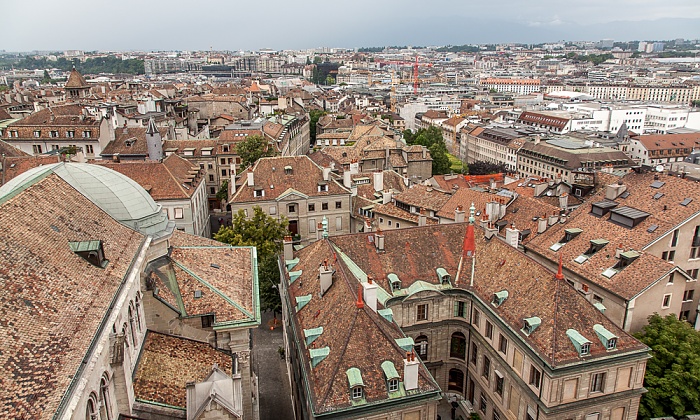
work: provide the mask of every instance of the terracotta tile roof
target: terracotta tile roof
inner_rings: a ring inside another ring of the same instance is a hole
[[[438,110],[429,110],[424,113],[423,114],[423,118],[432,119],[446,119],[448,118],[447,113],[446,111]]]
[[[533,153],[539,157],[552,157],[564,162],[559,165],[571,170],[575,170],[582,167],[591,165],[583,162],[623,162],[619,164],[615,164],[616,167],[630,167],[635,166],[634,162],[622,151],[606,147],[596,148],[589,148],[585,154],[578,151],[573,151],[553,146],[542,140],[539,144],[529,141],[525,141],[520,150]]]
[[[611,356],[594,333],[593,325],[600,324],[618,337],[617,354],[632,351],[644,350],[645,346],[616,326],[564,281],[555,280],[553,273],[524,254],[499,239],[486,240],[477,226],[476,241],[476,260],[473,291],[485,305],[490,305],[494,293],[507,289],[509,296],[498,308],[491,308],[527,343],[550,365],[555,367],[582,360],[566,334],[568,328],[575,329],[591,341],[590,359]],[[439,284],[435,269],[442,266],[455,279],[461,253],[462,243],[467,225],[460,223],[384,231],[385,253],[378,253],[367,239],[368,234],[332,236],[331,241],[364,272],[372,275],[384,290],[391,290],[386,277],[392,272],[400,278],[402,290],[408,288],[418,280],[434,284]],[[528,337],[522,331],[523,319],[532,316],[540,317],[543,323]],[[469,272],[463,272],[456,287],[470,289]],[[464,264],[471,265],[471,261],[468,257]]]
[[[447,192],[451,192],[456,189],[461,188],[469,188],[470,186],[463,175],[434,175],[431,180],[434,181],[433,186],[443,191]]]
[[[176,153],[182,156],[185,149],[193,149],[193,156],[198,157],[202,156],[201,152],[203,148],[213,148],[212,152],[212,156],[215,156],[217,152],[217,146],[223,144],[230,144],[230,142],[216,139],[194,139],[192,140],[165,140],[163,143],[163,150],[176,149],[175,153]]]
[[[450,195],[438,190],[418,184],[416,184],[402,193],[395,196],[394,200],[413,206],[430,210],[437,212],[449,201]]]
[[[262,131],[259,129],[225,129],[227,130],[222,130],[219,136],[219,140],[225,141],[231,143],[231,142],[236,143],[245,140],[247,136],[254,135],[262,135]]]
[[[461,188],[454,191],[448,198],[448,199],[439,210],[437,215],[454,221],[454,213],[457,207],[461,205],[465,215],[465,221],[469,216],[469,208],[473,202],[477,212],[483,212],[488,202],[502,200],[507,203],[511,198],[500,196],[490,192],[467,188]],[[477,223],[479,219],[477,216]]]
[[[246,182],[235,194],[230,200],[231,203],[237,203],[274,200],[291,188],[305,195],[314,197],[344,194],[350,194],[350,192],[331,178],[329,181],[324,181],[322,169],[313,162],[309,157],[304,155],[291,157],[274,157],[258,159],[253,168],[255,187],[249,187]],[[254,197],[255,188],[263,188],[265,197]],[[327,191],[318,191],[319,183],[327,183]],[[288,166],[292,168],[291,174],[287,174],[284,169]]]
[[[84,117],[84,110],[83,106],[76,104],[56,106],[38,111],[20,120],[10,124],[10,127],[45,125],[57,126],[61,125],[82,126],[100,126],[100,121],[91,116]]]
[[[12,119],[11,115],[3,108],[0,108],[0,121]]]
[[[55,413],[84,357],[113,298],[145,238],[140,234],[117,222],[53,173],[32,185],[0,206],[0,270],[4,292],[0,298],[0,330],[4,331],[0,346],[0,411],[2,418],[49,418]],[[95,267],[71,251],[68,241],[102,240],[108,264],[104,269]]]
[[[364,384],[364,393],[367,403],[375,403],[388,399],[385,379],[380,364],[388,359],[393,363],[399,375],[403,378],[403,350],[393,341],[404,336],[395,324],[388,322],[368,307],[356,308],[358,281],[340,259],[334,262],[332,243],[322,239],[296,253],[300,261],[293,269],[302,271],[302,275],[288,287],[291,302],[295,302],[295,298],[311,294],[312,298],[301,310],[297,311],[292,321],[297,324],[297,331],[322,327],[324,332],[308,347],[302,337],[296,337],[304,359],[300,365],[304,366],[305,378],[309,381],[310,397],[315,413],[323,413],[351,407],[350,391],[345,372],[354,366],[360,370]],[[323,296],[319,297],[318,267],[325,260],[330,261],[336,271],[332,285]],[[439,389],[421,364],[418,385],[420,392],[434,392]],[[310,367],[309,348],[319,349],[329,347],[329,355],[314,367]]]
[[[624,298],[629,299],[670,271],[674,265],[642,251],[654,241],[670,232],[681,222],[700,213],[700,184],[671,176],[661,176],[660,181],[664,183],[659,189],[651,187],[655,175],[651,173],[642,174],[630,173],[621,179],[629,194],[625,199],[621,196],[614,200],[618,208],[629,207],[648,213],[648,217],[632,229],[609,221],[609,215],[597,217],[591,213],[591,205],[585,204],[573,211],[565,224],[557,224],[531,240],[527,247],[553,261],[561,254],[566,268],[615,293]],[[614,258],[618,245],[626,251],[631,249],[641,253],[640,257],[610,279],[601,274],[613,265],[618,261]],[[590,240],[604,239],[610,242],[581,265],[573,261],[590,247]],[[555,253],[549,248],[564,237],[564,230],[569,228],[579,228],[583,231]],[[605,201],[605,188],[601,188],[588,202],[592,203]],[[680,204],[686,198],[694,199],[685,206]],[[658,193],[663,193],[661,197],[654,200],[653,196]]]
[[[134,395],[137,400],[145,402],[152,402],[180,408],[186,408],[186,384],[192,382],[197,383],[207,378],[214,364],[228,375],[232,375],[233,360],[231,354],[212,348],[209,344],[163,334],[148,330],[133,379]]]
[[[465,119],[457,115],[456,115],[442,122],[442,126],[450,126],[454,130],[455,127],[465,120]]]
[[[542,114],[533,112],[524,112],[519,116],[518,121],[520,122],[538,124],[554,127],[561,130],[567,125],[570,120],[569,118],[558,117],[546,114]]]
[[[100,155],[105,156],[111,156],[115,154],[119,154],[124,156],[135,155],[148,156],[148,150],[146,136],[147,127],[132,127],[124,128],[122,127],[115,129],[115,140],[110,141],[105,147]],[[168,129],[160,127],[158,130],[163,140],[167,136]]]
[[[631,139],[638,140],[648,150],[684,149],[696,149],[700,148],[700,132],[698,133],[670,134],[654,135],[646,135],[636,136]]]
[[[190,199],[203,179],[200,173],[200,168],[176,154],[172,154],[164,159],[163,162],[149,161],[126,161],[119,163],[114,163],[106,161],[95,163],[114,170],[127,176],[146,189],[154,200]],[[191,173],[198,175],[192,183],[188,177]]]
[[[61,156],[51,156],[39,155],[37,156],[29,156],[7,157],[4,163],[5,167],[3,169],[0,185],[7,182],[20,174],[25,172],[30,169],[40,166],[49,164],[53,164],[61,161]]]
[[[67,81],[64,88],[84,88],[89,86],[86,81],[84,77],[74,68],[73,68],[70,73],[68,77]]]
[[[357,196],[373,201],[377,199],[374,194],[375,194],[373,172],[363,172],[351,175],[351,179],[354,180],[361,178],[369,178],[370,183],[357,185]],[[404,184],[403,176],[392,170],[385,170],[383,173],[383,190],[393,190],[395,193],[404,191],[409,188]]]
[[[411,213],[398,207],[393,203],[386,204],[377,204],[371,211],[377,216],[386,215],[398,219],[411,222],[417,225],[419,220],[419,215],[416,213]],[[438,221],[427,216],[426,221],[426,225],[437,224]]]

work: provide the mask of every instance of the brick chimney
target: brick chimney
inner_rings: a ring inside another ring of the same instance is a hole
[[[486,239],[491,239],[492,237],[497,235],[499,230],[497,226],[493,223],[488,221],[487,225],[484,230],[485,230],[485,235]]]
[[[283,239],[283,252],[285,261],[288,261],[293,259],[293,240],[292,236],[285,236]]]
[[[404,365],[404,388],[408,391],[413,390],[418,388],[418,375],[420,362],[417,360],[414,352],[410,352],[412,353],[407,353],[406,357],[403,361]]]
[[[332,286],[333,282],[333,268],[329,265],[327,260],[323,260],[325,261],[319,266],[319,270],[320,288],[321,296],[323,296],[328,289]]]
[[[360,309],[364,308],[363,293],[363,287],[360,283],[358,286],[357,296],[358,295],[356,303],[356,307],[359,309]]]
[[[378,286],[373,280],[372,276],[367,276],[367,282],[362,284],[364,291],[363,295],[365,303],[374,311],[377,312],[377,292]]]

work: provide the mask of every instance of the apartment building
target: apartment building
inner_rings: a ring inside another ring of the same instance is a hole
[[[349,417],[381,418],[398,413],[415,410],[432,419],[429,404],[394,406],[410,392],[393,394],[392,390],[416,389],[410,353],[403,361],[388,356],[385,349],[415,353],[420,360],[419,379],[427,381],[414,394],[417,400],[439,387],[449,401],[455,401],[460,416],[475,411],[481,418],[510,419],[635,419],[641,394],[648,348],[606,318],[604,314],[567,283],[561,269],[556,275],[499,238],[486,239],[474,224],[458,223],[330,237],[294,254],[291,245],[280,263],[283,288],[285,339],[295,406],[304,418],[316,418],[316,412],[332,417],[341,412]],[[331,382],[327,375],[330,370],[340,372]],[[397,371],[382,368],[388,359]],[[357,373],[357,368],[364,382],[356,381]],[[355,332],[359,325],[364,329],[362,335]]]
[[[562,136],[557,138],[542,140],[537,136],[533,141],[525,141],[518,152],[517,171],[521,177],[537,177],[563,180],[571,183],[574,179],[573,172],[581,169],[590,170],[599,169],[627,171],[636,164],[622,151],[608,147],[596,147],[593,142]]]
[[[480,86],[500,92],[508,92],[520,95],[526,95],[539,92],[541,83],[539,79],[528,79],[506,78],[486,78],[478,80]]]
[[[671,314],[697,325],[697,310],[700,296],[695,292],[700,266],[700,203],[697,199],[700,189],[697,183],[675,176],[631,172],[617,181],[609,184],[590,198],[587,203],[570,213],[566,219],[534,238],[526,245],[527,253],[553,268],[561,257],[567,278],[585,298],[597,305],[618,326],[626,331],[637,332],[644,326],[649,315],[657,313],[663,316]]]
[[[232,213],[242,210],[251,217],[255,207],[260,207],[266,214],[278,219],[285,217],[289,222],[288,229],[303,245],[317,240],[318,225],[325,218],[331,225],[328,229],[335,235],[350,233],[351,191],[331,178],[331,168],[318,166],[307,156],[275,157],[259,159],[246,173],[245,183],[239,188],[231,190],[229,201]]]
[[[700,150],[700,133],[689,133],[687,134],[658,134],[635,136],[630,137],[630,145],[628,149],[628,154],[636,161],[644,165],[655,166],[666,163],[681,162],[695,150]]]
[[[29,154],[36,155],[66,148],[73,150],[82,150],[87,159],[99,159],[104,147],[116,137],[110,121],[90,113],[86,107],[74,104],[47,108],[32,114],[20,120],[10,123],[5,130],[3,140],[9,144]]]
[[[464,130],[461,132],[462,142],[466,144],[466,150],[463,158],[468,164],[478,161],[485,161],[497,164],[503,164],[510,171],[515,172],[517,168],[517,160],[518,152],[531,132],[528,130],[510,128],[492,127],[476,127],[471,130]]]

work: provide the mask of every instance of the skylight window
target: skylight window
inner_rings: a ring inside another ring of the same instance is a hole
[[[692,202],[694,200],[691,198],[685,198],[680,204],[684,206],[686,206]]]
[[[657,200],[663,197],[665,195],[662,193],[656,193],[653,197],[653,199]]]
[[[660,181],[656,180],[658,181],[654,181],[651,185],[652,188],[658,189],[664,186],[665,184],[665,182]]]

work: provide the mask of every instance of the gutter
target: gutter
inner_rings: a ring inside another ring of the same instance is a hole
[[[98,342],[105,332],[108,321],[115,321],[118,314],[113,314],[112,312],[119,300],[123,299],[123,294],[126,284],[134,279],[138,274],[133,271],[137,262],[145,260],[147,251],[151,241],[151,236],[146,236],[143,240],[140,246],[140,251],[137,256],[133,258],[121,282],[117,291],[114,295],[108,309],[102,319],[95,334],[94,334],[87,351],[81,362],[60,402],[58,407],[51,419],[57,420],[73,414],[72,412],[77,404],[78,395],[77,393],[78,381],[82,376],[91,360],[97,356],[95,353]]]

